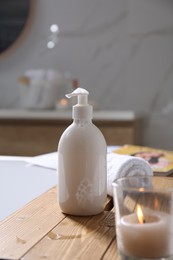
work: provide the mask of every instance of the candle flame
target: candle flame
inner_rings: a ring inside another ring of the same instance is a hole
[[[143,213],[141,208],[140,205],[137,205],[137,215],[139,223],[141,224],[145,223],[145,221]]]

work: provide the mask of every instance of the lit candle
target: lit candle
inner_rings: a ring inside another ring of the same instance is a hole
[[[137,208],[137,212],[132,214],[127,215],[121,218],[120,222],[117,228],[119,248],[120,248],[122,254],[129,256],[144,258],[160,258],[164,256],[169,256],[169,220],[168,214],[157,211],[145,210],[144,213],[139,205]]]

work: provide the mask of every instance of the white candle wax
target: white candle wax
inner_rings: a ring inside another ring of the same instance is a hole
[[[144,213],[145,219],[145,223],[140,224],[137,217],[137,214],[135,213],[122,217],[119,224],[117,228],[118,241],[118,245],[121,252],[125,255],[129,256],[133,256],[143,258],[160,258],[164,256],[169,256],[169,218],[167,214],[160,212],[145,211]]]

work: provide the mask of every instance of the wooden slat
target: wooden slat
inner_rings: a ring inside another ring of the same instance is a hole
[[[117,247],[116,240],[114,239],[106,252],[102,259],[103,260],[112,260],[110,259],[117,260],[121,260],[119,255],[118,252]]]
[[[55,227],[58,222],[62,221],[65,217],[65,215],[61,213],[58,204],[56,200],[56,192],[55,187],[49,191],[45,193],[28,204],[20,210],[16,212],[8,218],[0,223],[0,258],[14,259],[18,259],[25,253],[53,228]]]
[[[111,259],[120,260],[117,251],[115,236],[115,218],[114,209],[105,212],[95,216],[87,217],[83,217],[67,216],[62,213],[57,202],[56,188],[53,188],[28,204],[20,210],[11,215],[11,216],[0,223],[0,259],[39,260],[43,259],[54,260],[58,259],[67,260],[79,259],[86,260],[90,259],[99,260],[107,260]],[[172,187],[173,179],[169,178],[164,178],[156,184],[157,186],[164,187]],[[106,205],[109,210],[111,208],[112,198],[108,197]],[[133,202],[129,198],[126,202],[128,207],[134,207]]]
[[[154,185],[159,189],[163,189],[161,188],[165,189],[169,188],[173,188],[173,178],[163,177],[161,175],[161,179],[157,178],[154,179]]]
[[[57,202],[57,195],[56,188],[52,188],[52,189],[48,191],[28,204],[20,210],[16,212],[6,219],[0,223],[0,259],[4,258],[9,259],[19,259],[31,248],[47,234],[51,235],[50,231],[60,222],[67,217],[61,211]],[[107,210],[111,209],[112,201],[112,196],[107,198],[106,206]],[[83,223],[89,218],[84,217]]]
[[[40,260],[44,258],[51,260],[56,260],[60,259],[67,260],[71,259],[72,260],[80,259],[84,260],[93,259],[98,260],[102,258],[108,247],[115,238],[114,213],[110,211],[111,212],[105,212],[96,216],[90,217],[71,217],[69,216],[60,223],[44,238],[25,255],[21,260]]]

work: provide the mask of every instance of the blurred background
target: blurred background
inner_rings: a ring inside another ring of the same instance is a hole
[[[46,93],[47,100],[40,104],[40,108],[55,109],[49,104],[56,92],[57,98],[75,84],[73,79],[77,80],[79,86],[85,88],[90,92],[90,96],[99,110],[134,111],[142,120],[142,144],[165,149],[173,150],[173,27],[173,0],[167,0],[48,0],[23,1],[19,0],[1,0],[0,5],[0,52],[0,109],[20,109],[36,105],[39,101],[32,101],[37,94],[43,92],[42,85],[46,89],[49,84],[49,101]],[[33,91],[29,94],[25,88],[32,81]],[[30,95],[30,100],[24,99]],[[11,26],[13,34],[9,31]],[[13,26],[8,25],[12,21]],[[21,84],[24,88],[21,92]],[[22,36],[19,34],[22,29]],[[14,46],[12,38],[14,38]]]

